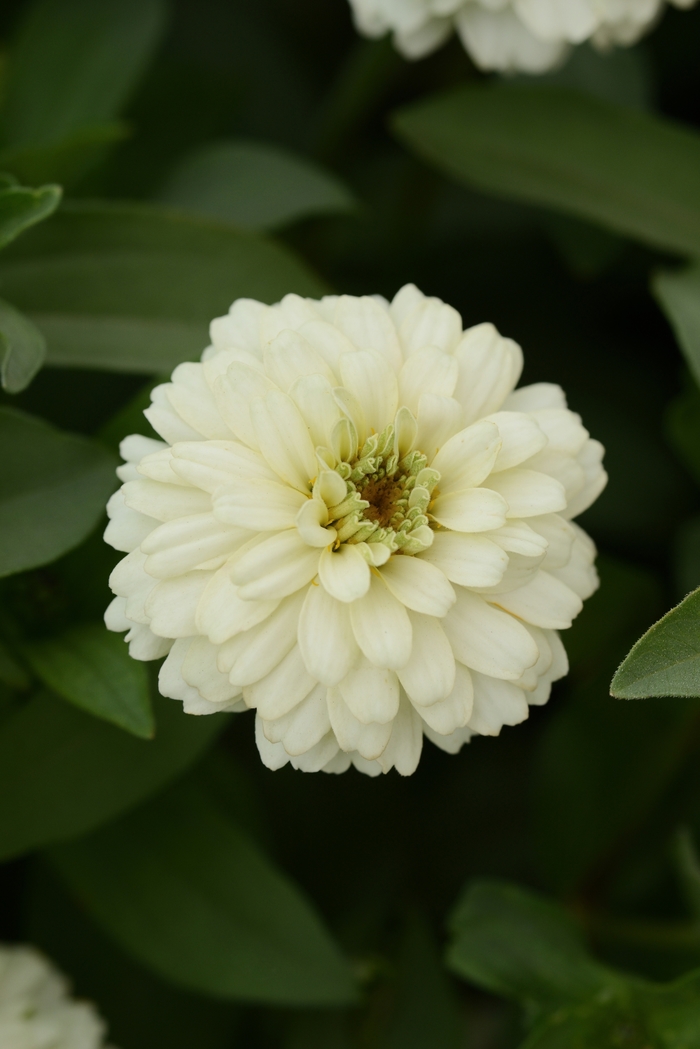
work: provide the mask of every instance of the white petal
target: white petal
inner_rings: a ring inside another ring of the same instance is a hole
[[[394,672],[378,668],[362,657],[339,685],[342,696],[355,717],[364,724],[376,722],[384,724],[394,719],[398,711],[400,694],[398,678]]]
[[[352,629],[348,606],[336,600],[321,586],[311,585],[308,589],[299,620],[298,635],[299,645],[307,670],[318,680],[329,686],[335,685],[343,679],[357,661],[360,654]]]
[[[340,690],[336,688],[329,688],[327,697],[328,709],[332,728],[342,750],[350,752],[356,751],[366,760],[373,760],[379,757],[385,749],[392,731],[392,722],[383,724],[377,723],[364,724],[355,717],[343,699]]]
[[[516,725],[527,719],[529,711],[525,693],[510,682],[496,679],[473,671],[474,698],[473,711],[469,723],[469,728],[483,735],[497,736],[504,725]]]
[[[300,413],[293,400],[287,395],[275,390],[267,394],[264,400],[256,399],[250,404],[250,413],[260,451],[268,463],[281,479],[305,494],[309,493],[318,468],[313,444],[308,430]]]
[[[304,595],[295,594],[281,602],[278,608],[259,624],[246,631],[236,635],[221,646],[218,658],[218,666],[221,671],[230,675],[230,680],[243,686],[259,681],[270,673],[296,644],[298,620]]]
[[[309,499],[296,489],[274,481],[251,478],[244,482],[236,482],[220,487],[213,499],[213,510],[216,517],[227,524],[234,525],[254,531],[275,531],[294,527],[298,511]]]
[[[352,351],[356,348],[350,340],[333,324],[320,320],[315,320],[305,323],[299,330],[300,334],[305,338],[310,345],[325,361],[335,375],[339,377],[339,369],[338,364],[341,354]],[[337,380],[331,384],[337,385]]]
[[[334,734],[331,730],[315,747],[308,751],[291,759],[291,763],[294,768],[307,772],[319,772],[337,755],[339,748]]]
[[[427,457],[430,464],[441,447],[462,428],[462,407],[454,398],[439,397],[431,394],[423,394],[419,400],[417,417],[417,429],[413,447],[420,449]]]
[[[522,468],[515,468],[489,477],[485,483],[486,487],[500,494],[508,505],[507,518],[523,518],[561,511],[566,508],[567,502],[565,490],[559,481],[545,474]]]
[[[380,569],[381,576],[391,592],[405,606],[415,611],[430,616],[443,617],[456,600],[454,591],[444,573],[436,566],[428,562],[411,556],[395,555]]]
[[[264,677],[244,687],[243,694],[247,704],[257,709],[261,717],[267,721],[283,717],[296,707],[315,687],[317,682],[313,675],[308,673],[298,645],[294,645],[284,658]]]
[[[399,374],[399,389],[400,403],[408,407],[412,412],[417,413],[421,395],[427,393],[451,399],[458,376],[458,365],[454,357],[431,345],[423,348],[412,354],[404,364]]]
[[[508,556],[500,546],[483,536],[437,530],[431,547],[418,556],[419,560],[428,562],[440,569],[449,580],[463,586],[491,586],[499,583],[508,564]]]
[[[259,449],[257,436],[251,419],[250,410],[251,403],[258,398],[263,398],[268,392],[278,389],[263,372],[244,364],[235,361],[228,369],[225,375],[216,380],[214,384],[214,394],[219,411],[229,428],[242,443],[254,449]]]
[[[170,384],[162,384],[151,391],[151,404],[143,413],[155,431],[170,444],[180,441],[201,440],[203,435],[197,430],[188,425],[175,410],[168,399],[167,392]]]
[[[130,553],[139,547],[146,538],[158,525],[158,521],[125,505],[123,490],[121,489],[112,494],[107,506],[107,512],[110,519],[103,536],[104,540],[115,549],[126,553]]]
[[[140,434],[133,434],[126,437],[120,442],[119,451],[121,456],[126,462],[137,464],[143,457],[168,448],[164,442],[153,439]]]
[[[352,765],[356,768],[358,772],[373,778],[382,774],[383,770],[377,760],[370,761],[362,757],[359,753],[355,752],[351,756]]]
[[[134,622],[148,624],[148,619],[144,611],[144,605],[148,595],[156,584],[156,580],[146,572],[144,567],[146,558],[139,548],[130,553],[117,564],[110,574],[109,581],[110,588],[116,595],[126,598],[125,614]]]
[[[457,659],[472,669],[506,680],[518,680],[527,668],[535,664],[539,656],[537,646],[524,626],[512,616],[488,604],[480,597],[461,587],[457,589],[457,601],[442,623]]]
[[[284,329],[296,330],[304,324],[310,321],[319,319],[319,315],[311,301],[293,293],[284,296],[280,303],[268,308],[261,318],[261,341],[263,346],[267,345]]]
[[[201,566],[217,557],[226,558],[251,536],[248,531],[221,523],[213,514],[200,514],[177,519],[160,525],[142,542],[142,551],[148,555],[145,566],[148,573],[157,578],[165,578],[181,574]]]
[[[128,630],[133,624],[126,615],[126,599],[122,597],[115,597],[105,611],[104,618],[105,624],[108,630],[118,632],[122,632]]]
[[[366,424],[373,430],[379,433],[388,425],[393,422],[398,408],[398,386],[395,373],[385,359],[375,352],[360,350],[354,353],[344,354],[340,360],[340,369],[343,386],[356,398],[362,409]]]
[[[211,499],[207,493],[196,488],[172,484],[166,484],[144,478],[127,482],[122,489],[125,502],[127,506],[160,522],[164,522],[184,516],[211,512]],[[208,442],[201,442],[199,447],[206,447]]]
[[[182,666],[190,646],[192,639],[180,639],[175,641],[159,671],[158,682],[159,691],[165,697],[183,701],[190,701],[195,702],[201,699],[197,689],[187,683],[182,676]]]
[[[445,752],[453,755],[459,752],[464,744],[469,742],[475,733],[467,727],[457,729],[448,735],[444,735],[436,731],[426,724],[424,724],[424,734],[428,739]]]
[[[206,381],[203,365],[187,362],[178,366],[172,374],[172,382],[165,387],[167,398],[179,416],[196,432],[211,440],[224,440],[232,438],[232,432],[220,415],[214,395]]]
[[[596,553],[595,546],[583,530],[573,523],[575,531],[575,537],[570,556],[566,564],[551,570],[551,574],[564,583],[583,599],[589,598],[598,588],[599,580],[597,572],[593,563]]]
[[[488,416],[488,421],[493,422],[498,428],[502,445],[492,469],[496,472],[517,466],[546,447],[549,440],[538,425],[534,418],[523,413],[506,411],[501,411]]]
[[[228,703],[240,696],[240,689],[236,686],[231,685],[227,675],[222,674],[218,669],[216,661],[218,648],[210,643],[206,637],[198,636],[193,639],[182,662],[182,674],[184,679],[190,686],[194,687],[205,700],[219,704]]]
[[[608,476],[602,465],[604,449],[601,443],[592,439],[587,441],[577,458],[577,462],[584,472],[585,482],[583,487],[570,502],[564,514],[567,519],[571,519],[583,512],[597,499],[607,484]]]
[[[145,603],[145,611],[150,619],[150,628],[158,637],[179,638],[195,635],[197,631],[195,616],[198,603],[205,588],[213,576],[212,572],[195,571],[159,582],[150,593]]]
[[[349,768],[352,762],[351,755],[339,750],[321,769],[324,773],[337,775],[346,772]]]
[[[190,487],[189,482],[179,477],[172,467],[173,456],[172,449],[168,447],[157,451],[144,457],[138,464],[136,477],[130,476],[128,480],[138,479],[138,474],[159,482]]]
[[[441,735],[450,735],[458,729],[466,726],[472,716],[473,708],[474,690],[471,675],[467,668],[457,663],[453,691],[445,698],[427,707],[421,707],[418,711],[423,721],[434,731]]]
[[[254,299],[240,298],[235,301],[230,308],[228,315],[215,319],[210,326],[210,337],[213,344],[220,350],[236,347],[246,350],[259,356],[261,347],[260,328],[263,315],[267,312],[268,307]]]
[[[525,557],[542,557],[547,549],[547,539],[523,521],[514,520],[507,523],[499,529],[489,532],[489,540],[499,545],[503,550],[521,555]],[[535,522],[542,518],[534,518]]]
[[[543,558],[541,554],[536,558],[525,557],[516,553],[510,553],[507,567],[500,582],[488,588],[472,587],[473,590],[483,594],[489,602],[500,603],[500,596],[517,589],[532,581],[539,571]]]
[[[569,504],[585,484],[585,473],[575,458],[567,454],[546,448],[526,461],[523,466],[556,479],[563,487]]]
[[[589,437],[588,431],[582,426],[580,417],[576,413],[564,408],[547,408],[535,411],[531,414],[540,428],[547,436],[550,448],[574,456],[579,453]]]
[[[171,639],[164,639],[157,636],[147,626],[137,623],[130,628],[124,639],[129,643],[129,654],[131,658],[142,661],[148,661],[162,658],[169,652],[173,643]]]
[[[501,440],[498,428],[494,423],[482,421],[459,431],[438,451],[430,466],[440,472],[439,492],[443,495],[476,487],[486,479],[492,470],[501,446]]]
[[[427,706],[444,699],[452,692],[455,682],[455,661],[452,649],[438,619],[428,616],[410,613],[413,632],[413,639],[411,657],[406,665],[397,672],[400,681],[412,702],[421,706]]]
[[[231,575],[232,581],[239,586],[239,596],[246,600],[277,600],[293,593],[308,584],[318,572],[319,550],[308,546],[295,530],[288,530],[272,536],[249,550],[232,564]]]
[[[372,573],[369,591],[350,605],[351,622],[358,645],[369,661],[379,668],[396,669],[406,665],[410,657],[412,636],[411,624],[405,607],[392,595],[378,574]]]
[[[531,700],[531,694],[537,687],[540,680],[545,677],[552,663],[553,655],[548,639],[548,634],[552,634],[552,631],[545,631],[526,622],[525,625],[538,647],[539,657],[535,665],[524,672],[523,676],[514,683],[528,693],[526,697],[529,704]]]
[[[436,347],[450,355],[462,336],[462,320],[460,315],[454,308],[447,305],[437,298],[422,298],[400,322],[399,334],[406,356],[412,355],[426,346]]]
[[[257,601],[245,601],[239,595],[238,588],[231,582],[229,565],[225,564],[213,575],[200,599],[195,616],[197,632],[207,635],[210,641],[215,644],[221,644],[239,632],[248,630],[264,620],[279,606],[279,600]]]
[[[321,555],[318,568],[319,577],[323,586],[333,597],[342,602],[351,603],[367,594],[370,586],[370,571],[368,563],[354,544],[343,543],[337,550],[325,549]]]
[[[244,483],[251,479],[279,480],[258,452],[239,442],[233,441],[209,441],[205,442],[180,442],[173,447],[170,465],[175,474],[181,479],[209,493],[213,493],[221,486],[236,481]]]
[[[382,755],[378,760],[384,772],[388,771],[393,767],[402,775],[407,776],[413,774],[419,762],[422,749],[423,734],[421,719],[407,699],[402,697],[398,714],[392,724],[392,732],[388,743]]]
[[[337,301],[334,318],[335,324],[358,350],[371,349],[380,354],[397,374],[402,364],[402,354],[396,329],[387,311],[372,298],[367,296],[359,298],[348,296],[341,296]]]
[[[323,358],[315,352],[306,340],[298,333],[286,328],[264,349],[264,360],[267,376],[286,394],[296,381],[304,376],[321,375],[332,384],[336,385],[336,377]]]
[[[398,328],[403,322],[413,311],[419,307],[426,297],[413,283],[407,283],[397,292],[392,301],[389,308],[389,312]],[[383,27],[380,32],[380,35],[384,33],[388,27]]]
[[[502,338],[492,324],[481,324],[467,330],[454,352],[460,368],[459,378],[454,396],[463,405],[465,425],[500,409],[505,399],[515,386],[522,370],[522,352],[519,346],[511,340]]]
[[[340,419],[342,414],[333,392],[334,387],[321,374],[300,378],[290,389],[289,394],[299,410],[310,433],[313,446],[330,447],[334,428]]]
[[[537,626],[552,629],[564,629],[569,627],[582,608],[582,600],[565,584],[547,572],[539,571],[532,580],[520,588],[498,596],[497,603],[501,607],[522,619]]]
[[[269,740],[273,735],[272,742],[281,742],[289,755],[295,757],[309,752],[320,743],[331,729],[327,703],[325,686],[317,685],[303,701],[285,716],[274,724],[274,732],[269,731],[271,726],[265,721],[263,728]]]
[[[566,398],[563,390],[558,385],[547,383],[537,383],[522,387],[512,392],[506,400],[503,406],[506,411],[533,412],[543,409],[566,409]]]
[[[547,544],[545,557],[541,564],[542,568],[548,571],[553,569],[562,567],[569,562],[576,533],[572,525],[558,514],[551,514],[528,519],[528,525],[546,540]]]
[[[505,523],[508,512],[508,505],[504,498],[490,488],[480,487],[439,495],[430,506],[429,512],[442,526],[462,532],[482,532],[501,527]]]
[[[264,734],[262,719],[256,715],[255,728],[255,737],[260,757],[264,765],[271,770],[275,771],[289,763],[289,756],[281,743],[274,744],[269,742]]]

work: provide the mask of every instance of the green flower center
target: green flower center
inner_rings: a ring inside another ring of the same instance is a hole
[[[347,495],[343,502],[329,509],[331,520],[338,533],[338,542],[384,543],[393,552],[416,554],[431,546],[434,524],[427,514],[433,491],[440,478],[439,472],[427,466],[427,457],[417,449],[400,458],[395,445],[394,425],[389,425],[379,434],[373,434],[364,444],[358,457],[352,462],[340,462],[335,471],[346,481]]]

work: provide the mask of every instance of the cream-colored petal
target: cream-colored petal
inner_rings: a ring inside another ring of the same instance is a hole
[[[367,594],[370,586],[370,570],[367,562],[355,545],[343,543],[337,550],[326,549],[321,553],[318,570],[321,583],[328,593],[337,600],[346,603],[351,603]]]
[[[453,690],[448,696],[429,706],[422,706],[418,710],[423,722],[440,735],[450,735],[457,730],[466,726],[472,716],[473,708],[474,690],[471,675],[467,668],[457,663]]]
[[[304,595],[295,594],[281,602],[278,608],[263,621],[247,631],[238,634],[220,646],[217,664],[222,673],[229,674],[231,682],[243,686],[255,683],[268,675],[296,644],[298,620]]]
[[[276,385],[263,373],[257,369],[239,362],[235,362],[229,366],[225,375],[215,380],[213,392],[219,412],[230,429],[240,442],[256,450],[259,448],[258,441],[251,417],[250,406],[255,399],[264,398],[267,393],[277,389]]]
[[[369,591],[350,605],[351,622],[358,645],[368,660],[376,666],[385,669],[398,669],[407,664],[411,653],[412,633],[411,624],[405,607],[390,592],[378,573],[372,572]]]
[[[264,360],[267,376],[286,394],[296,381],[306,376],[319,375],[325,378],[330,384],[335,384],[335,377],[333,372],[323,359],[299,333],[286,328],[268,344],[264,351]]]
[[[377,353],[369,350],[359,350],[342,356],[339,364],[343,386],[354,396],[361,407],[365,422],[370,429],[379,433],[394,420],[399,404],[397,379],[394,371],[384,358]]]
[[[502,496],[489,488],[483,487],[451,492],[445,495],[440,494],[430,506],[429,512],[442,526],[461,532],[483,532],[499,528],[505,523],[508,512],[508,504]]]
[[[355,717],[364,724],[376,722],[383,724],[391,721],[397,715],[400,691],[398,678],[394,672],[376,667],[362,656],[338,686],[345,701]]]
[[[339,688],[328,688],[327,702],[331,725],[341,749],[347,752],[357,751],[366,760],[375,760],[382,754],[388,742],[392,729],[392,721],[382,724],[376,722],[365,724],[355,717],[345,702]]]
[[[582,425],[580,416],[566,408],[545,408],[534,411],[532,415],[540,428],[547,436],[550,448],[574,456],[580,452],[589,437],[589,433]]]
[[[535,642],[524,626],[515,617],[490,605],[478,595],[459,586],[456,603],[441,623],[452,646],[456,658],[470,668],[504,680],[518,680],[525,670],[536,663],[539,653]]]
[[[336,385],[339,377],[339,369],[338,364],[340,356],[344,353],[351,352],[356,348],[350,340],[334,325],[323,320],[313,320],[302,325],[299,332],[307,341],[314,351],[323,358],[336,377],[330,385]]]
[[[213,344],[222,351],[237,346],[260,357],[261,351],[260,330],[262,319],[269,308],[256,300],[241,297],[233,303],[227,315],[215,319],[210,326],[210,337]]]
[[[503,407],[505,411],[534,412],[541,410],[552,409],[561,410],[567,407],[564,391],[558,385],[549,383],[536,383],[514,390],[505,401]]]
[[[228,703],[240,696],[240,689],[230,683],[228,676],[219,672],[216,661],[218,648],[205,637],[199,636],[193,638],[182,663],[182,675],[187,684],[197,689],[198,693],[207,701],[219,704]]]
[[[258,714],[255,723],[255,735],[256,743],[260,757],[264,765],[270,770],[275,771],[285,766],[290,760],[289,756],[281,743],[274,744],[269,742],[265,736],[263,728],[263,722]]]
[[[425,346],[412,354],[404,363],[399,374],[399,401],[413,412],[417,413],[421,395],[428,393],[447,398],[452,398],[458,375],[458,365],[454,357],[433,346]]]
[[[259,448],[267,463],[283,481],[305,494],[309,493],[318,468],[313,443],[302,416],[292,399],[278,390],[273,390],[263,399],[255,399],[250,405],[250,415]]]
[[[139,462],[136,468],[138,474],[129,476],[126,480],[133,480],[138,479],[139,475],[159,482],[190,487],[190,483],[179,476],[172,468],[173,456],[172,448],[166,447],[146,456]]]
[[[540,565],[546,571],[565,566],[569,562],[576,533],[572,525],[558,514],[550,514],[528,519],[528,525],[538,533],[547,543],[545,558]]]
[[[508,681],[499,680],[474,671],[472,677],[474,688],[474,699],[472,715],[468,724],[470,729],[482,735],[498,736],[504,725],[515,726],[528,718],[529,710],[524,691]]]
[[[459,752],[464,744],[469,742],[475,734],[472,730],[467,727],[457,729],[448,735],[444,735],[435,731],[432,727],[424,723],[424,735],[433,743],[446,753],[453,755]]]
[[[504,550],[489,537],[446,531],[437,531],[432,546],[417,557],[421,561],[426,561],[439,568],[450,581],[466,587],[475,586],[491,586],[500,582],[508,564],[508,556]]]
[[[200,599],[195,615],[196,631],[206,635],[213,644],[221,644],[240,632],[248,630],[264,620],[278,607],[280,600],[275,599],[264,601],[246,601],[241,598],[237,587],[230,580],[230,565],[226,564],[214,573]]]
[[[516,468],[488,477],[483,486],[501,495],[508,505],[506,516],[510,518],[526,518],[551,513],[556,513],[566,508],[567,500],[564,488],[559,481],[545,474],[532,470],[521,468]]]
[[[432,467],[434,457],[447,441],[462,429],[462,407],[454,398],[446,398],[424,393],[419,399],[417,417],[417,428],[413,447],[420,449],[427,457],[429,463]]]
[[[459,377],[454,396],[463,405],[465,425],[500,409],[509,393],[514,389],[522,370],[522,350],[513,340],[502,338],[492,324],[479,324],[467,330],[454,352],[460,368]]]
[[[492,468],[493,472],[499,472],[519,465],[548,446],[548,439],[533,417],[524,413],[505,411],[490,414],[486,419],[497,426],[501,440],[501,447]]]
[[[567,629],[582,608],[582,600],[574,591],[552,575],[540,570],[530,582],[517,589],[498,596],[496,600],[499,606],[526,621],[540,627],[552,629]]]
[[[159,522],[155,519],[128,507],[125,503],[123,489],[119,489],[111,496],[107,506],[107,512],[110,519],[103,536],[105,542],[121,552],[130,553],[139,547],[149,534],[158,526]]]
[[[543,556],[547,549],[547,539],[523,521],[511,520],[500,528],[489,532],[488,539],[496,544],[509,553],[514,553],[521,556],[534,558]],[[542,518],[533,518],[535,522]]]
[[[413,636],[411,657],[406,665],[397,672],[400,682],[413,703],[422,707],[430,705],[446,698],[452,692],[455,682],[455,660],[452,648],[437,618],[411,612],[409,614],[412,626]]]
[[[209,493],[214,493],[219,487],[233,482],[246,483],[252,479],[278,481],[278,477],[270,468],[258,452],[237,441],[208,441],[206,442],[181,442],[175,445],[172,450],[171,468],[179,478]]]
[[[306,666],[310,674],[328,686],[336,685],[345,677],[359,658],[360,654],[352,629],[347,605],[336,600],[322,586],[310,585],[300,615],[298,629],[299,646]]]
[[[301,378],[291,387],[289,394],[299,410],[308,429],[314,446],[330,447],[334,430],[342,415],[341,411],[333,391],[338,381],[331,385],[323,375],[314,375]]]
[[[182,574],[218,557],[227,557],[250,537],[249,531],[222,523],[212,514],[198,514],[177,519],[160,525],[142,543],[142,551],[148,555],[145,565],[146,571],[156,578],[165,578]]]
[[[162,580],[151,591],[145,603],[145,611],[150,620],[150,628],[157,636],[172,638],[181,638],[195,635],[197,631],[195,616],[198,603],[207,585],[213,577],[213,572],[195,571],[172,578]]]
[[[323,770],[339,751],[338,745],[332,730],[309,751],[291,758],[291,763],[294,768],[306,772],[317,772]]]
[[[334,322],[337,327],[350,341],[357,350],[371,349],[380,354],[397,374],[402,364],[402,354],[396,329],[387,311],[374,299],[368,296],[359,298],[348,296],[342,296],[337,299],[334,317]]]
[[[244,482],[234,482],[218,489],[213,499],[213,512],[217,518],[227,524],[234,525],[253,531],[276,531],[295,527],[297,514],[303,505],[308,502],[308,498],[296,489],[275,481],[251,478]]]
[[[187,362],[178,366],[172,374],[172,382],[165,387],[167,399],[180,417],[195,431],[210,440],[229,440],[233,435],[229,427],[221,416],[213,393],[206,381],[203,365]]]
[[[400,775],[408,776],[413,774],[419,762],[422,750],[423,735],[421,719],[407,699],[402,697],[398,713],[392,724],[391,736],[385,749],[378,760],[385,773],[394,767]]]
[[[317,746],[331,730],[325,686],[317,685],[302,702],[282,718],[271,724],[265,720],[263,729],[267,737],[273,742],[281,742],[288,754],[293,758],[307,753]]]
[[[294,645],[290,650],[266,676],[244,687],[243,695],[248,706],[256,708],[263,719],[270,721],[283,717],[296,707],[316,686],[318,680],[307,670],[298,645]]]
[[[162,384],[151,391],[151,405],[144,411],[144,415],[156,432],[170,444],[180,441],[199,440],[203,439],[203,435],[185,422],[172,405],[168,396],[168,390],[171,384]]]
[[[451,354],[462,336],[462,320],[458,311],[436,298],[422,298],[400,322],[399,335],[406,357],[414,355],[426,346],[436,347],[447,354]]]
[[[430,467],[440,472],[439,492],[444,495],[478,486],[487,478],[493,468],[501,447],[501,439],[498,428],[493,422],[481,421],[463,429],[450,438],[434,457]]]
[[[125,483],[122,489],[125,505],[162,523],[179,517],[210,512],[212,507],[209,494],[196,488],[161,483],[145,478]],[[205,447],[205,442],[201,442],[201,446]]]
[[[250,549],[232,564],[231,579],[239,588],[239,596],[245,600],[276,600],[291,594],[307,585],[318,572],[320,550],[306,544],[294,528],[274,535]]]
[[[393,595],[408,608],[428,616],[443,617],[456,600],[454,591],[447,578],[440,568],[426,561],[411,556],[395,555],[379,570],[382,578]]]

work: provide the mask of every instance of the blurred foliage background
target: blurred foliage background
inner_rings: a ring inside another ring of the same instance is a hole
[[[0,28],[0,350],[0,941],[34,941],[71,974],[78,994],[98,1001],[119,1049],[351,1049],[532,1049],[700,1047],[700,689],[697,678],[629,695],[676,691],[686,698],[612,699],[610,678],[638,636],[700,582],[700,281],[684,261],[700,255],[700,10],[667,13],[653,35],[634,48],[601,56],[584,45],[555,75],[504,81],[477,73],[455,40],[421,63],[405,63],[388,44],[357,38],[345,0],[46,0],[4,1]],[[581,521],[599,545],[602,586],[564,639],[573,669],[546,706],[498,739],[476,738],[454,759],[429,746],[414,777],[313,776],[261,766],[247,715],[192,719],[157,694],[151,667],[128,660],[122,641],[101,627],[115,553],[100,539],[120,438],[149,428],[140,414],[155,379],[206,346],[208,322],[242,294],[273,302],[287,292],[393,293],[409,280],[460,309],[466,326],[489,319],[525,348],[524,382],[559,382],[592,434],[606,444],[610,487]],[[685,640],[697,660],[700,637],[691,616]]]

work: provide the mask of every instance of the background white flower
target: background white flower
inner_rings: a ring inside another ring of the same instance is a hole
[[[0,1049],[100,1049],[104,1044],[105,1025],[94,1007],[88,1003],[70,999],[68,983],[61,973],[39,952],[29,946],[0,946]]]
[[[590,40],[598,47],[633,44],[653,25],[665,6],[665,0],[350,0],[356,26],[359,32],[371,37],[380,37],[391,31],[395,46],[407,59],[421,58],[441,46],[455,30],[475,64],[483,70],[540,73],[552,68],[563,59],[571,45]],[[668,0],[678,8],[691,8],[697,0]]]
[[[424,736],[453,753],[475,733],[492,735],[527,718],[529,705],[546,703],[552,682],[567,672],[567,659],[556,630],[567,628],[597,584],[593,542],[570,520],[593,502],[606,483],[600,443],[592,440],[556,385],[536,384],[513,392],[522,368],[521,348],[487,323],[463,331],[459,312],[407,284],[390,304],[379,297],[327,297],[318,302],[290,295],[273,307],[242,299],[211,325],[212,344],[199,363],[181,364],[169,383],[156,388],[146,415],[164,442],[133,434],[122,443],[121,489],[111,498],[106,540],[127,554],[109,579],[116,597],[105,615],[109,629],[126,630],[132,656],[142,660],[168,655],[160,672],[160,689],[194,715],[255,707],[257,744],[266,765],[341,772],[352,762],[362,772],[415,771]]]

